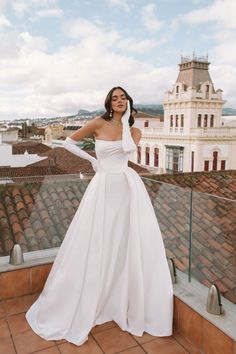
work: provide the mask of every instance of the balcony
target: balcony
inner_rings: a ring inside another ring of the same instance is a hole
[[[11,183],[1,184],[0,189],[0,336],[0,353],[10,354],[51,353],[81,353],[85,354],[110,353],[137,354],[141,353],[176,354],[188,353],[221,354],[236,354],[236,267],[235,256],[236,245],[235,230],[236,201],[231,199],[198,192],[143,177],[143,181],[149,194],[160,225],[166,249],[167,257],[173,259],[177,267],[177,282],[174,286],[174,334],[170,337],[157,338],[146,333],[140,338],[123,331],[112,321],[93,328],[89,336],[89,341],[79,348],[65,341],[45,341],[32,332],[24,318],[24,314],[40,293],[47,277],[56,254],[90,179],[80,180],[77,175],[67,175],[65,176],[56,176],[13,179]],[[205,310],[208,288],[213,282],[218,286],[222,295],[222,315],[218,316],[210,314]],[[24,253],[25,262],[18,266],[9,265],[9,252],[15,242],[19,243]]]
[[[191,136],[204,137],[213,137],[211,138],[220,137],[226,137],[230,139],[236,136],[236,128],[228,127],[216,127],[214,128],[210,127],[207,127],[203,128],[192,128],[190,131]]]

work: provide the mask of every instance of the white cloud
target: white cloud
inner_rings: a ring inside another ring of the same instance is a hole
[[[235,45],[236,39],[236,18],[235,14],[236,10],[236,0],[214,0],[212,4],[190,12],[178,19],[188,24],[198,25],[203,23],[205,30],[202,38],[212,42],[209,51],[209,58],[218,68],[221,64],[223,68],[228,68],[231,76],[235,72],[236,54],[236,49]],[[217,72],[222,80],[222,88],[224,91],[224,84],[229,85],[231,92],[234,92],[236,97],[236,86],[233,91],[233,84],[223,78],[221,71],[217,70]],[[229,73],[225,73],[226,78]],[[214,26],[210,26],[211,23]]]
[[[2,14],[0,14],[0,27],[10,27],[12,26],[9,20]]]
[[[2,10],[6,5],[8,0],[0,0],[0,9]]]
[[[59,8],[48,8],[50,9],[46,9],[37,11],[37,12],[34,17],[31,18],[34,19],[49,17],[58,17],[58,18],[63,16],[63,10],[62,10]]]
[[[34,37],[28,32],[21,32],[19,35],[19,36],[23,41],[23,47],[25,46],[27,49],[27,51],[31,52],[35,50],[46,51],[46,50],[48,46],[48,41],[46,38],[42,37]]]
[[[100,26],[88,20],[82,18],[78,18],[77,20],[64,23],[64,27],[65,31],[68,36],[74,38],[84,38],[92,36],[95,36],[95,34],[100,35],[102,34],[102,23]]]
[[[235,66],[231,65],[212,65],[211,70],[211,74],[212,80],[216,89],[220,89],[219,88],[223,90],[223,98],[227,101],[225,105],[225,107],[235,107],[236,88],[235,84],[236,70]]]
[[[117,47],[128,52],[136,54],[147,52],[154,48],[158,45],[158,42],[152,39],[150,39],[138,40],[130,37],[128,38],[122,39],[117,43]]]
[[[53,54],[47,54],[47,39],[40,37],[35,37],[27,31],[19,34],[13,32],[4,38],[5,34],[0,39],[0,50],[4,49],[6,57],[0,57],[0,72],[1,92],[4,92],[0,108],[0,118],[27,116],[55,116],[75,113],[81,108],[94,109],[102,106],[106,95],[110,88],[117,85],[124,86],[133,97],[136,103],[144,102],[148,103],[159,102],[162,98],[165,90],[169,88],[169,84],[176,75],[175,72],[176,68],[161,68],[157,69],[151,65],[143,63],[135,58],[119,54],[113,51],[114,43],[124,45],[125,39],[117,32],[112,32],[101,27],[98,29],[95,24],[81,19],[76,23],[71,23],[71,29],[67,23],[66,30],[75,40],[75,44],[61,48]],[[155,43],[143,41],[135,50],[140,50],[151,46]],[[9,45],[2,48],[5,38]]]
[[[236,15],[235,17],[236,9],[236,0],[215,0],[212,4],[190,12],[182,16],[182,20],[190,24],[196,24],[214,22],[223,29],[236,29]]]
[[[159,103],[163,98],[165,91],[171,88],[178,74],[178,67],[157,67],[139,60],[134,54],[151,51],[169,38],[164,36],[158,41],[146,38],[138,41],[131,37],[125,37],[117,31],[111,31],[104,22],[96,23],[79,17],[76,21],[69,21],[64,24],[64,30],[67,35],[67,45],[58,49],[53,53],[47,53],[49,43],[46,38],[33,35],[27,31],[19,33],[15,32],[10,28],[5,32],[0,33],[0,85],[1,95],[0,118],[17,117],[55,116],[59,115],[74,114],[81,108],[93,109],[103,106],[104,98],[111,87],[121,85],[130,93],[136,103]],[[236,51],[232,45],[233,35],[231,30],[226,30],[225,34],[226,42],[221,39],[219,31],[215,34],[218,44],[210,52],[210,59],[214,57],[214,75],[219,81],[215,86],[224,90],[224,96],[230,102],[236,94],[236,89],[234,81],[235,73]],[[225,62],[226,56],[234,58]],[[57,2],[49,6],[57,6]]]
[[[19,1],[13,0],[11,3],[11,5],[13,9],[16,14],[16,15],[21,16],[23,16],[28,10],[30,3],[27,4],[26,0],[17,0]]]
[[[58,0],[11,0],[9,3],[16,15],[21,16],[30,15],[31,20],[32,19],[36,19],[42,17],[61,17],[63,13],[63,11],[57,6]]]
[[[130,5],[129,5],[127,0],[107,0],[107,2],[111,7],[115,7],[119,8],[124,11],[126,12],[130,12],[131,8]]]
[[[106,30],[102,24],[98,25],[93,22],[87,20],[80,17],[79,19],[65,23],[64,28],[65,31],[68,36],[76,40],[80,40],[80,47],[84,49],[82,50],[89,55],[91,53],[95,53],[95,55],[99,55],[100,52],[110,47],[114,47],[114,43],[117,43],[121,38],[120,34],[116,31],[112,30]]]
[[[143,8],[141,12],[142,20],[145,26],[149,31],[154,32],[160,30],[163,25],[163,22],[159,20],[158,19],[155,14],[156,10],[156,6],[154,3],[150,3],[143,7]]]

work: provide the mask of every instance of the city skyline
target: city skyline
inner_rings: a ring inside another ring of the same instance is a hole
[[[192,0],[183,4],[180,0],[167,0],[148,2],[144,0],[135,0],[131,3],[125,0],[103,0],[98,4],[93,0],[68,2],[60,0],[0,0],[0,46],[1,50],[0,67],[1,89],[0,119],[11,119],[23,117],[45,117],[74,114],[80,109],[94,110],[102,107],[106,94],[112,86],[121,85],[130,93],[136,104],[159,104],[163,100],[164,92],[172,88],[178,74],[178,65],[182,55],[191,57],[194,51],[196,56],[209,55],[210,72],[215,88],[223,90],[223,98],[227,100],[226,107],[236,108],[236,85],[234,79],[236,72],[236,51],[234,47],[236,23],[235,13],[236,7],[234,0]]]

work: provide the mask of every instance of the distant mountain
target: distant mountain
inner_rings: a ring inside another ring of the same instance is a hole
[[[92,117],[103,114],[104,112],[104,110],[100,109],[101,110],[90,111],[82,109],[80,109],[77,114],[77,116],[90,116]]]
[[[163,106],[161,104],[151,105],[147,105],[142,104],[138,105],[135,105],[135,108],[139,111],[155,116],[158,115],[163,115],[164,113]]]
[[[222,115],[236,115],[236,109],[232,108],[223,108],[222,113]]]
[[[77,114],[78,116],[85,115],[89,115],[91,112],[87,110],[83,109],[80,109]]]
[[[139,104],[134,107],[139,111],[152,115],[156,116],[157,115],[163,115],[164,113],[163,106],[160,104]],[[83,115],[94,117],[94,116],[98,116],[104,113],[106,111],[103,109],[99,109],[94,111],[90,111],[82,109],[80,109],[77,114],[77,116],[85,116]],[[222,114],[225,115],[236,115],[236,109],[232,108],[223,108]]]
[[[152,115],[159,115],[164,113],[162,105],[158,104],[159,105],[152,105],[138,104],[140,105],[135,105],[135,108],[139,111]],[[80,109],[77,114],[77,116],[85,116],[83,115],[90,116],[98,116],[104,113],[106,111],[103,109],[96,110],[94,111],[90,111],[82,109]]]

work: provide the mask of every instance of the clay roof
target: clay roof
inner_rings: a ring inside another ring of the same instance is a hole
[[[174,174],[152,175],[152,178],[159,181],[163,181],[178,186],[186,188],[187,187],[192,188],[196,191],[201,192],[213,194],[218,196],[232,199],[236,199],[236,170],[231,170],[227,171],[218,171],[202,172],[186,173]]]
[[[203,176],[206,178],[196,180],[195,191],[193,194],[192,215],[192,263],[191,270],[192,276],[196,278],[206,286],[211,286],[213,282],[218,286],[222,294],[232,302],[236,303],[236,265],[235,261],[236,239],[236,200],[215,197],[206,193],[196,192],[198,190],[230,196],[235,196],[236,192],[235,174],[225,172],[225,179],[219,176]],[[189,262],[190,212],[190,188],[180,188],[180,181],[173,183],[176,176],[172,176],[172,184],[167,184],[168,180],[163,178],[164,183],[148,179],[144,182],[151,197],[162,232],[167,252],[167,256],[173,258],[178,269],[187,273]],[[185,179],[183,175],[181,183],[183,187]],[[229,192],[225,191],[229,188]]]
[[[155,119],[161,119],[162,115],[156,115],[156,116],[140,111],[139,111],[136,113],[134,118],[136,119],[143,118],[147,118],[148,120],[148,118],[152,119],[150,118]]]
[[[177,82],[185,83],[186,87],[192,87],[199,88],[200,84],[207,81],[212,82],[208,69],[209,63],[207,62],[204,63],[200,61],[200,62],[196,60],[191,60],[188,62],[179,64],[180,69],[178,77],[176,81]]]
[[[40,154],[40,156],[48,156],[52,163],[54,162],[59,169],[64,171],[65,173],[74,174],[81,172],[84,173],[89,173],[94,174],[94,171],[90,162],[79,157],[69,152],[62,147],[56,147],[51,150],[44,153]],[[148,173],[148,170],[136,164],[129,161],[128,165],[133,168],[136,172],[141,173]],[[31,165],[32,166],[48,166],[48,159],[46,160],[40,161]],[[87,152],[93,156],[95,156],[95,151],[89,151]]]
[[[29,154],[36,154],[40,155],[42,153],[53,149],[46,145],[36,141],[23,141],[21,142],[20,142],[12,144],[12,150],[13,154],[25,154],[23,153],[27,150]]]

